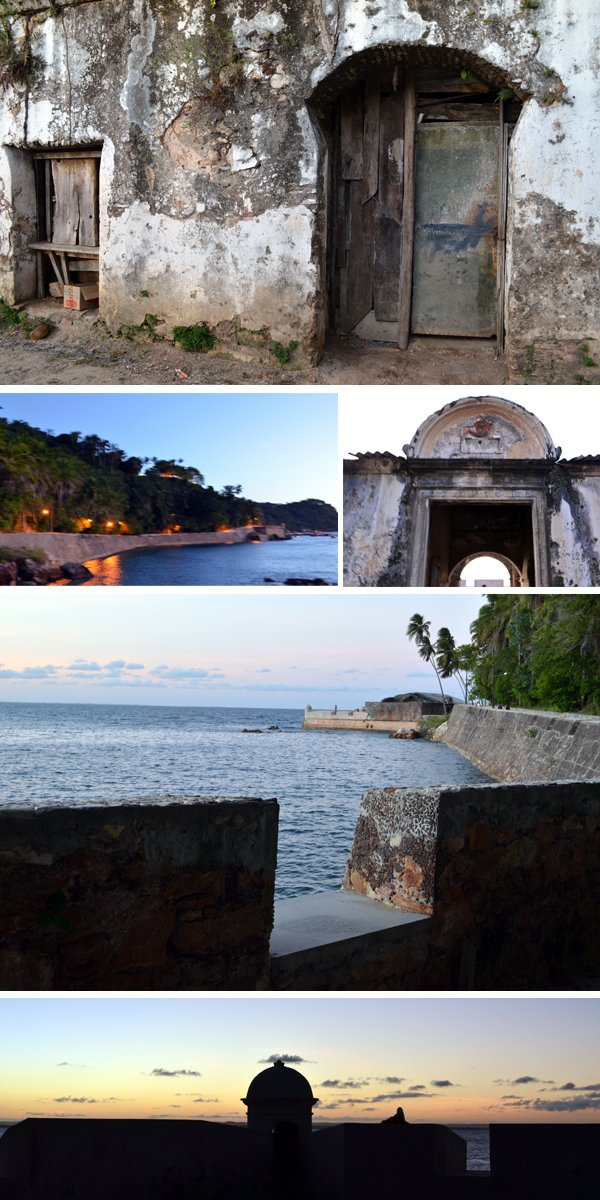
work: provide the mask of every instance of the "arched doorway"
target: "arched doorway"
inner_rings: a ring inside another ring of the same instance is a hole
[[[499,502],[486,502],[435,500],[430,504],[430,523],[428,545],[428,586],[460,586],[461,571],[467,563],[481,557],[494,558],[506,566],[510,575],[510,587],[528,587],[535,584],[532,509],[531,503],[503,501]]]
[[[477,553],[468,556],[457,563],[449,574],[448,587],[522,587],[522,574],[516,565],[509,559],[502,555],[494,553],[485,554]]]
[[[337,332],[406,347],[411,334],[502,339],[508,144],[521,108],[517,93],[499,72],[467,52],[431,47],[386,47],[375,48],[355,56],[319,87],[321,125],[328,142],[331,171],[329,226],[329,326]]]

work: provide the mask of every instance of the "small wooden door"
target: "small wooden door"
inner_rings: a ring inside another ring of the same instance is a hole
[[[411,329],[414,334],[490,337],[496,333],[496,311],[497,267],[499,125],[471,122],[421,124],[417,133],[414,257]]]
[[[53,191],[53,205],[51,241],[58,244],[96,247],[99,241],[98,162],[97,158],[70,157],[53,159],[51,164]]]

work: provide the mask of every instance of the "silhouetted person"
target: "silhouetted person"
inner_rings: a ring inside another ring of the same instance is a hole
[[[384,1119],[381,1123],[384,1124],[388,1123],[399,1124],[407,1124],[406,1118],[402,1107],[398,1107],[395,1114],[389,1118]]]

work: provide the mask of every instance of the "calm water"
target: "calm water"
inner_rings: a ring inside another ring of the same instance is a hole
[[[472,1125],[470,1126],[459,1126],[451,1127],[453,1131],[466,1140],[467,1144],[467,1171],[489,1171],[490,1167],[489,1130],[489,1125]]]
[[[288,577],[321,578],[330,584],[336,584],[338,577],[338,542],[336,537],[297,536],[288,541],[197,546],[168,546],[158,549],[142,549],[87,563],[95,578],[80,586],[168,584],[185,586],[198,585],[263,585],[267,579],[274,584],[283,584]]]
[[[57,705],[0,703],[0,776],[4,801],[32,802],[51,801],[76,803],[90,797],[109,800],[156,794],[276,797],[280,804],[277,895],[289,897],[340,886],[352,839],[362,793],[370,787],[474,783],[487,777],[450,747],[432,742],[392,740],[385,734],[301,730],[302,710],[99,705]],[[262,733],[243,733],[243,729],[262,729]]]

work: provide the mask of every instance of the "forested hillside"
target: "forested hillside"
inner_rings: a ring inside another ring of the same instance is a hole
[[[79,432],[52,434],[32,427],[25,422],[0,418],[0,531],[25,531],[154,532],[178,528],[189,533],[263,522],[289,524],[290,529],[308,528],[337,529],[337,514],[331,506],[312,500],[289,505],[262,505],[243,496],[241,485],[226,485],[220,492],[205,484],[201,470],[180,460],[146,459],[127,455],[117,446],[95,435],[82,436]],[[314,525],[309,515],[314,512],[320,520]]]

